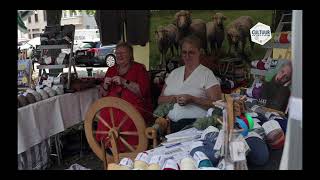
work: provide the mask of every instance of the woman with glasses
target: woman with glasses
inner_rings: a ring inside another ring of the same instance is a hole
[[[191,124],[198,118],[205,117],[208,108],[212,107],[212,102],[221,99],[221,90],[219,82],[213,73],[210,69],[200,64],[200,51],[201,43],[200,39],[195,36],[189,36],[184,38],[181,45],[181,54],[184,65],[172,71],[166,80],[160,96],[158,100],[158,104],[169,103],[174,103],[173,109],[169,111],[168,117],[171,121],[171,132],[175,132],[180,130],[187,125]]]
[[[152,106],[149,79],[148,73],[144,65],[134,61],[133,54],[133,50],[132,46],[125,42],[122,42],[116,45],[116,65],[109,68],[105,76],[104,81],[101,85],[99,92],[102,97],[108,96],[121,98],[132,104],[141,114],[144,118],[146,122],[153,119],[148,112],[152,112]],[[125,113],[117,109],[113,108],[114,122],[117,127],[122,119],[126,116]],[[133,122],[129,118],[121,127],[121,131],[127,131],[136,132],[137,130]],[[112,123],[110,119],[109,109],[105,108],[100,111],[100,115],[108,124]],[[131,145],[138,145],[138,136],[128,136],[125,140]],[[100,131],[108,131],[107,127],[99,120],[97,130]],[[101,140],[105,140],[108,135],[104,134],[97,134],[96,139],[99,143]],[[126,146],[120,142],[119,147],[119,152],[126,152]]]

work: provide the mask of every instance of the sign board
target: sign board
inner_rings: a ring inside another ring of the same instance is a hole
[[[272,37],[270,26],[264,24],[259,22],[260,23],[258,23],[250,29],[251,41],[252,41],[261,45],[263,45],[271,39]]]
[[[28,59],[24,59],[22,60],[18,60],[18,88],[26,88],[30,87],[32,78],[32,60]]]

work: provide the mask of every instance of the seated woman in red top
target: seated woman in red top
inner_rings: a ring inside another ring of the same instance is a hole
[[[150,87],[149,81],[150,82],[148,74],[144,65],[133,61],[133,50],[132,46],[125,42],[122,42],[116,45],[116,65],[109,68],[106,74],[103,84],[101,85],[100,92],[101,96],[105,97],[106,96],[119,97],[132,104],[141,114],[146,122],[152,119],[152,115],[147,112],[153,112],[152,107]],[[132,120],[129,117],[121,127],[121,131],[137,131],[137,130]],[[118,126],[120,122],[125,115],[125,113],[118,109],[113,108],[113,113],[115,126]],[[108,124],[112,124],[108,108],[105,108],[100,111],[100,115]],[[131,145],[138,145],[138,136],[128,136],[123,138]],[[103,134],[96,134],[96,140],[99,142],[108,140],[107,135]],[[100,120],[97,127],[97,131],[107,131],[109,130]],[[118,145],[120,152],[127,152],[127,147],[120,141]],[[106,146],[111,148],[110,142]]]

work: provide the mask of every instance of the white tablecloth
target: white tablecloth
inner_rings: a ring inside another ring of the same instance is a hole
[[[98,88],[93,88],[87,90],[74,93],[70,93],[57,96],[35,103],[29,105],[18,109],[18,154],[23,152],[53,135],[59,133],[72,126],[81,122],[85,119],[85,115],[90,105],[99,98],[98,95]]]

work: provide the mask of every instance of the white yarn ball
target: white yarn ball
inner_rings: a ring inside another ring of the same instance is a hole
[[[181,170],[193,170],[197,169],[195,164],[196,164],[194,159],[190,157],[186,157],[182,159],[180,165],[181,163]]]

